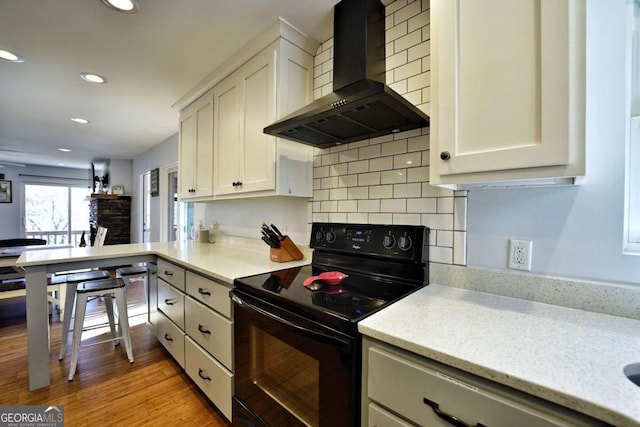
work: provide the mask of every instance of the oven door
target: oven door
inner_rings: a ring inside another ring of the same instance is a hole
[[[358,343],[356,339],[303,318],[238,290],[234,289],[230,294],[234,303],[235,391],[233,406],[233,425],[244,426],[352,426],[358,417],[359,359]]]

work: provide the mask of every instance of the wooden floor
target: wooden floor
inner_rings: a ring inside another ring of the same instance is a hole
[[[158,342],[143,321],[132,327],[131,331],[135,363],[129,364],[123,346],[114,347],[112,343],[105,343],[80,349],[78,367],[74,381],[68,383],[67,378],[70,354],[61,362],[57,361],[61,337],[61,324],[56,310],[51,316],[51,354],[50,359],[51,385],[32,392],[28,391],[28,372],[24,297],[10,299],[0,300],[0,406],[15,405],[37,405],[64,406],[65,425],[74,427],[93,426],[229,426],[228,421],[198,389],[185,373]],[[104,334],[88,340],[106,339],[108,335]]]

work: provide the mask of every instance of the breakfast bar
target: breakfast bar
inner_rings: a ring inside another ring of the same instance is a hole
[[[260,240],[254,246],[245,239],[229,239],[212,245],[192,242],[166,242],[114,245],[108,246],[27,251],[22,253],[15,265],[25,270],[27,316],[29,389],[33,390],[50,385],[49,355],[50,351],[49,322],[47,304],[47,275],[56,272],[118,266],[146,262],[155,263],[158,257],[183,265],[193,271],[221,281],[231,284],[234,278],[246,275],[257,274],[307,264],[310,258],[306,253],[303,260],[285,263],[270,262],[269,253]]]

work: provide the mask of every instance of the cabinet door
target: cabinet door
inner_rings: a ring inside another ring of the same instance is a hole
[[[584,71],[579,62],[584,46],[575,39],[585,18],[580,13],[579,1],[563,0],[522,0],[510,2],[491,0],[480,2],[457,0],[433,3],[432,7],[433,47],[433,80],[434,102],[431,139],[432,143],[432,181],[438,184],[439,178],[459,174],[568,165],[572,161],[570,149],[574,138],[580,138],[580,110],[584,81],[578,75]],[[443,160],[440,155],[447,152],[450,159]]]
[[[195,166],[196,143],[195,138],[195,116],[193,108],[187,108],[181,112],[179,124],[179,178],[178,182],[180,198],[188,198],[193,196],[193,190],[195,187],[195,177],[193,173]]]
[[[243,90],[243,96],[242,100],[243,112],[241,131],[241,138],[244,142],[244,154],[241,160],[241,180],[242,184],[238,189],[243,192],[270,190],[275,188],[275,137],[268,135],[263,132],[264,127],[275,121],[275,76],[274,67],[277,50],[269,48],[262,52],[242,67],[240,71]]]
[[[213,94],[209,92],[197,100],[191,105],[181,112],[180,118],[179,155],[179,194],[181,198],[189,198],[209,196],[213,195],[213,176],[212,172],[213,160]]]
[[[242,154],[243,149],[240,137],[241,113],[240,105],[241,97],[240,91],[242,90],[240,83],[236,76],[232,74],[214,88],[214,134],[215,166],[214,170],[215,178],[215,195],[235,193],[237,188],[234,184],[240,181],[239,170],[239,159]]]
[[[195,111],[196,121],[195,132],[196,130],[195,167],[194,173],[195,175],[195,197],[209,196],[213,195],[213,97],[212,93],[208,93],[199,101]]]

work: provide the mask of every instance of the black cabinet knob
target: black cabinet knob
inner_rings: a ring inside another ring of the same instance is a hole
[[[451,156],[449,152],[448,151],[444,151],[440,153],[440,158],[445,161],[450,160]]]

